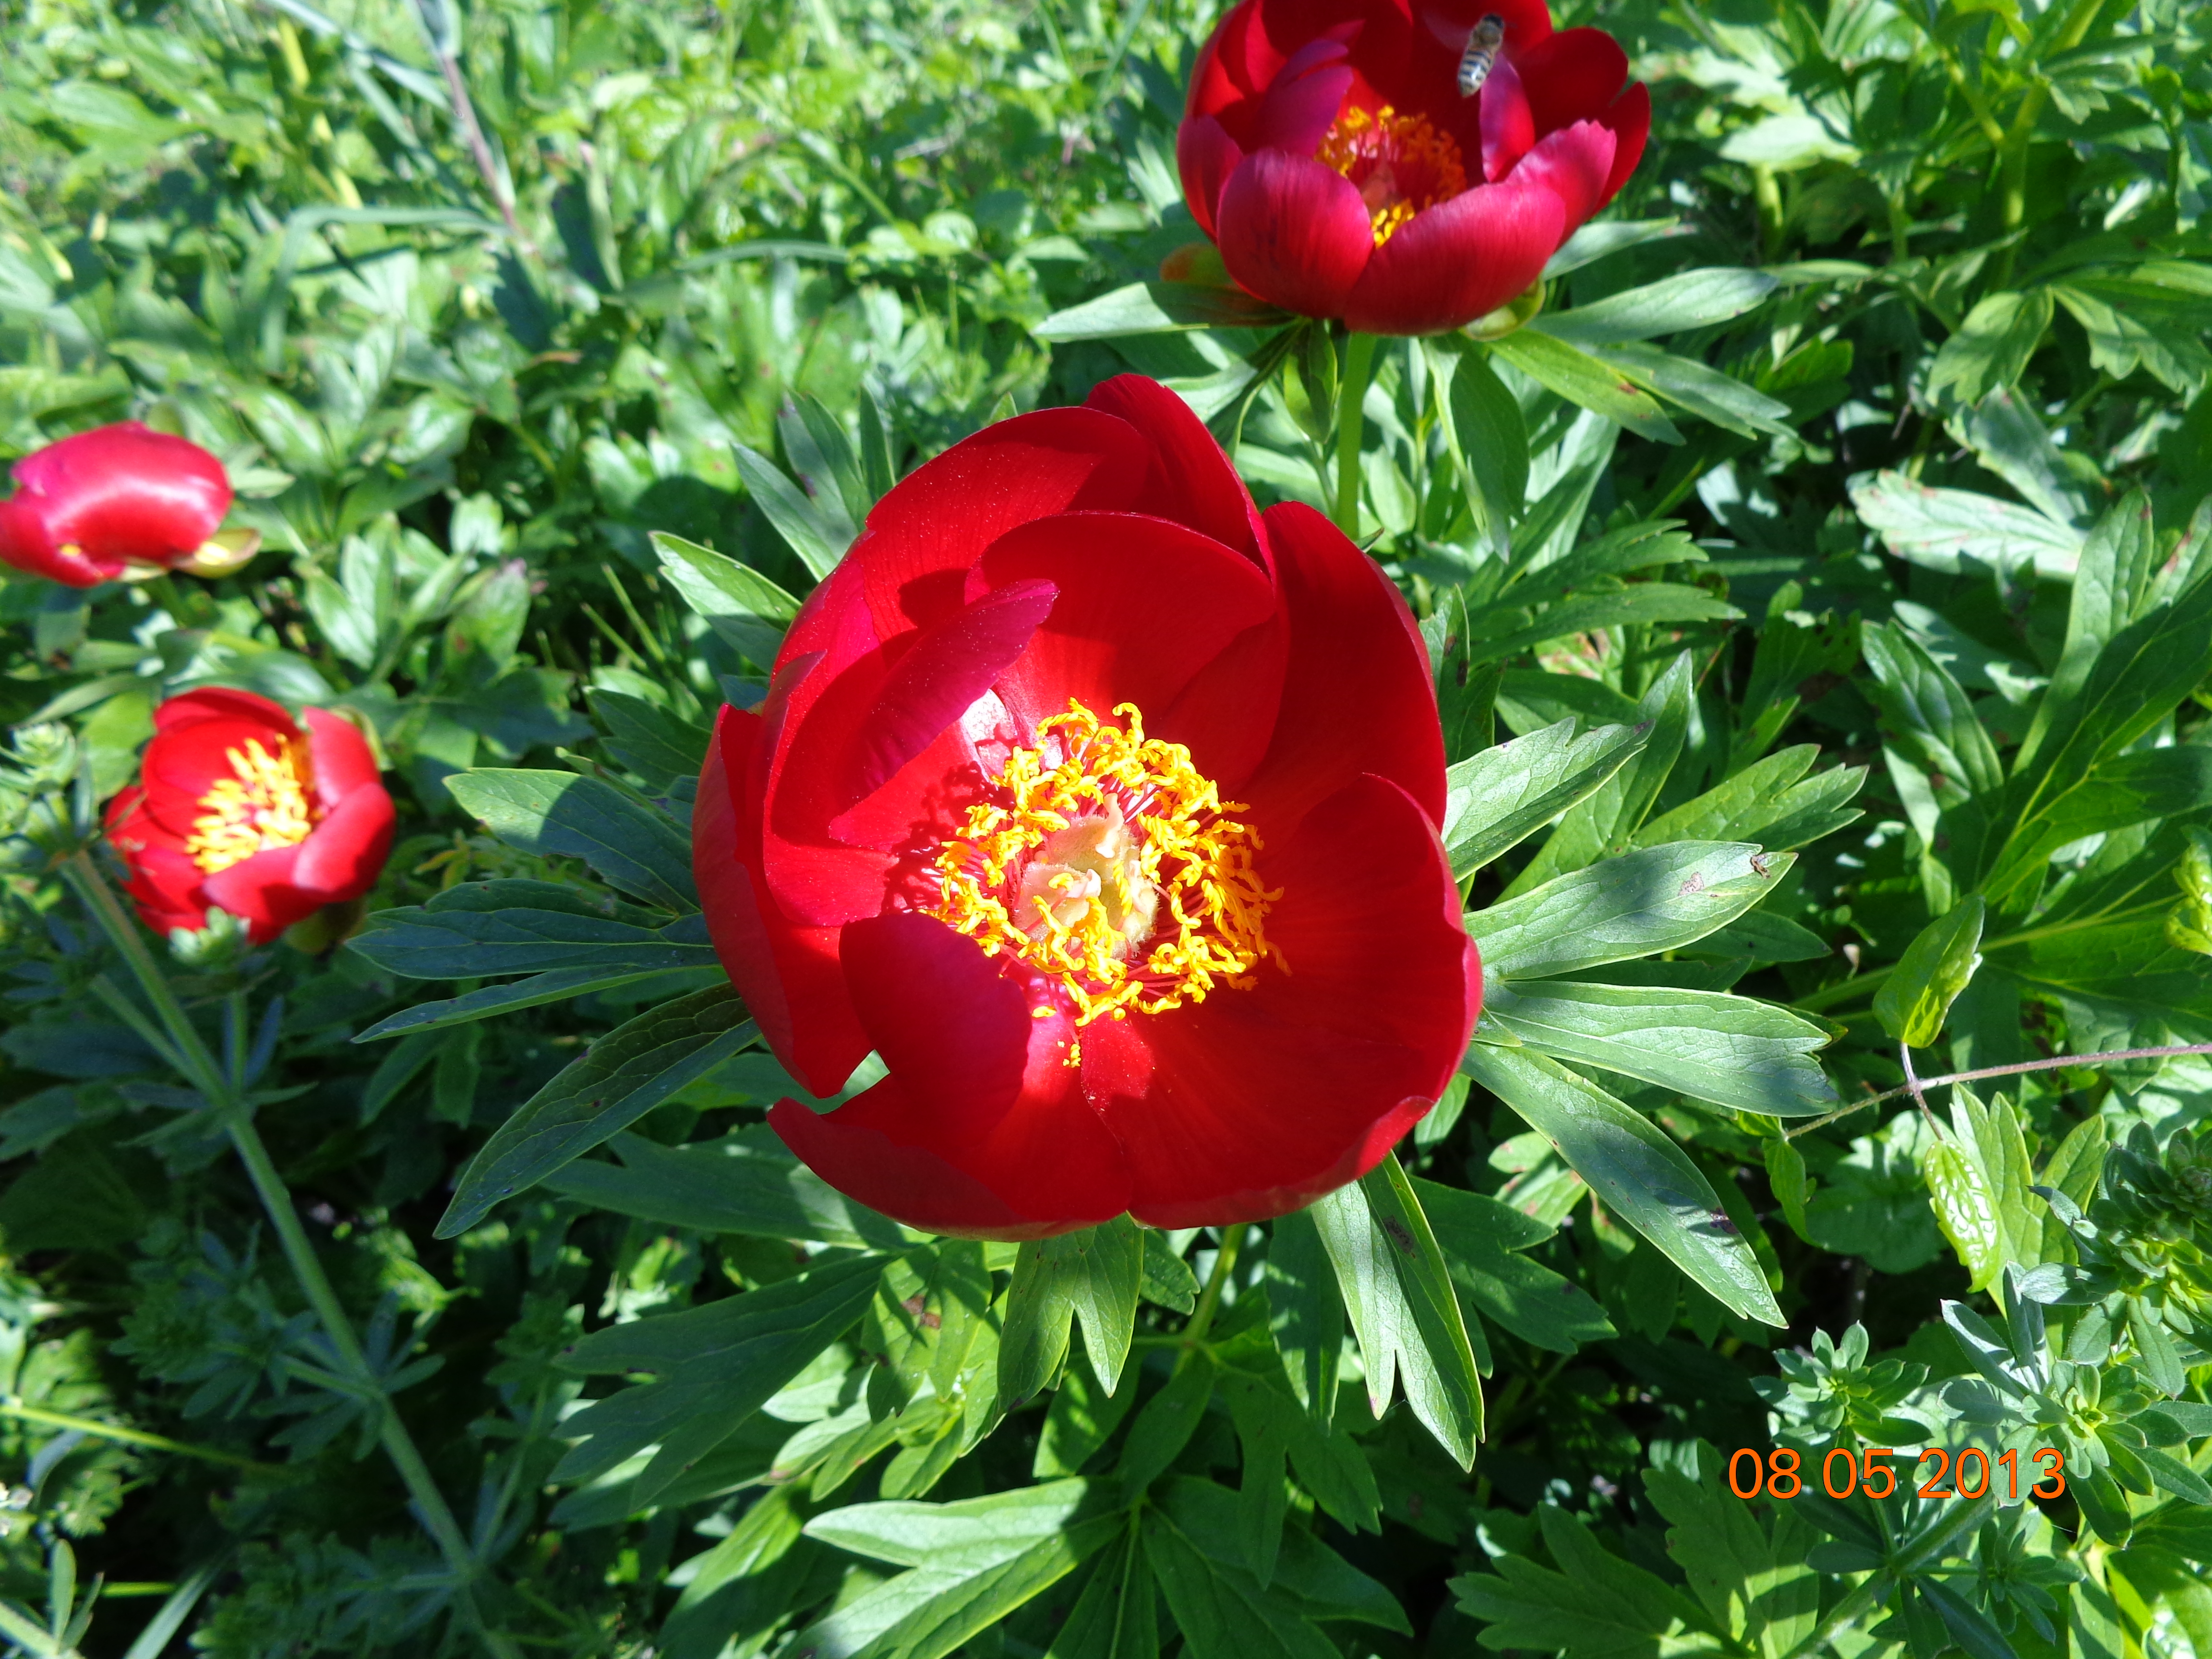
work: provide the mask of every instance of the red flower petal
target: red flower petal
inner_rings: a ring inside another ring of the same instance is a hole
[[[326,811],[358,790],[374,787],[381,790],[380,775],[373,750],[361,730],[343,716],[321,708],[311,708],[302,710],[301,723],[309,733],[311,762],[318,802]]]
[[[1562,239],[1563,206],[1550,190],[1521,186],[1516,177],[1506,185],[1475,185],[1457,197],[1419,213],[1376,250],[1340,311],[1347,326],[1358,331],[1389,335],[1423,335],[1455,330],[1506,302],[1534,283]]]
[[[1627,56],[1614,37],[1598,28],[1579,27],[1556,33],[1530,48],[1515,50],[1515,62],[1531,106],[1539,134],[1547,134],[1577,121],[1596,117],[1612,103],[1628,76]]]
[[[1028,996],[975,943],[939,921],[911,913],[892,913],[848,927],[842,949],[854,1004],[891,1075],[884,1083],[823,1118],[804,1113],[795,1102],[780,1104],[770,1119],[794,1151],[833,1184],[910,1224],[970,1236],[1035,1237],[1103,1220],[1126,1208],[1129,1186],[1118,1147],[1083,1099],[1079,1070],[1066,1064],[1065,1021],[1034,1019]],[[947,1183],[945,1170],[958,1170],[968,1180]]]
[[[204,878],[200,890],[206,902],[247,922],[253,943],[266,944],[320,907],[321,898],[303,890],[295,882],[295,870],[301,856],[303,843],[267,848]]]
[[[1025,525],[1001,538],[987,554],[976,575],[991,581],[1052,586],[1059,594],[1050,613],[998,681],[998,691],[1024,729],[1066,711],[1072,697],[1103,717],[1123,701],[1133,702],[1150,718],[1168,708],[1199,669],[1223,650],[1235,635],[1271,617],[1276,605],[1272,584],[1252,561],[1200,532],[1160,520],[1121,514],[1068,514]],[[1273,707],[1246,702],[1244,719],[1271,728]]]
[[[1261,299],[1301,314],[1316,317],[1340,316],[1374,249],[1370,217],[1358,191],[1346,179],[1317,161],[1264,149],[1247,156],[1231,174],[1220,198],[1217,240],[1227,270],[1240,284]]]
[[[1203,1003],[1085,1031],[1085,1085],[1127,1151],[1133,1182],[1131,1212],[1152,1225],[1177,1226],[1265,1218],[1296,1207],[1364,1172],[1429,1109],[1455,1067],[1479,1009],[1480,979],[1460,923],[1457,895],[1433,828],[1416,802],[1394,785],[1370,775],[1340,790],[1263,861],[1266,879],[1284,890],[1267,925],[1293,971],[1262,965],[1255,989],[1217,992]]]
[[[1202,115],[1184,120],[1178,127],[1176,146],[1178,172],[1188,207],[1202,232],[1211,238],[1215,234],[1216,208],[1221,190],[1245,152],[1212,115]]]
[[[1127,507],[1146,466],[1143,441],[1127,423],[1091,410],[1060,408],[1037,411],[988,426],[917,469],[878,501],[850,556],[863,569],[867,606],[878,637],[886,641],[958,609],[965,571],[1000,534],[1030,520],[1073,509],[1113,510]]]
[[[761,717],[724,707],[702,769],[694,811],[693,863],[705,916],[718,955],[779,1060],[815,1094],[834,1095],[872,1046],[850,1005],[839,959],[837,927],[795,927],[783,915],[760,884],[760,809],[744,792],[764,728]]]
[[[1612,168],[1598,203],[1601,209],[1613,198],[1639,162],[1647,142],[1652,117],[1649,88],[1640,82],[1632,84],[1595,118],[1614,132],[1617,142]]]
[[[832,1187],[911,1226],[952,1237],[1012,1241],[1049,1237],[1109,1219],[1127,1208],[1127,1179],[1115,1166],[1119,1152],[1093,1114],[1079,1103],[1047,1111],[1013,1114],[991,1146],[948,1157],[931,1141],[927,1121],[896,1079],[888,1078],[832,1113],[821,1116],[788,1098],[772,1109],[768,1121],[791,1151]]]
[[[1312,155],[1335,119],[1355,77],[1347,62],[1348,50],[1340,41],[1326,38],[1308,42],[1291,56],[1261,96],[1247,148],[1276,148],[1297,155]]]
[[[1152,450],[1152,465],[1127,509],[1162,518],[1186,526],[1255,558],[1263,570],[1273,571],[1256,507],[1220,444],[1182,398],[1158,382],[1137,374],[1121,374],[1100,383],[1090,392],[1085,406],[1117,416],[1133,427]]]
[[[131,561],[166,565],[191,556],[216,531],[228,510],[233,494],[224,469],[213,455],[187,441],[128,422],[73,435],[33,453],[14,464],[15,540],[24,541],[25,520],[35,520],[55,560],[113,579]],[[62,550],[77,548],[80,558],[74,561]]]
[[[1613,132],[1595,120],[1583,120],[1550,133],[1541,139],[1516,168],[1510,181],[1514,187],[1541,187],[1559,198],[1564,214],[1559,240],[1579,227],[1601,204],[1613,166],[1617,143]]]
[[[1553,25],[1547,0],[1418,0],[1418,15],[1430,39],[1449,51],[1455,65],[1474,27],[1484,15],[1497,14],[1505,24],[1505,48],[1519,54],[1552,36]]]
[[[1504,177],[1536,142],[1534,117],[1518,74],[1510,61],[1501,58],[1493,67],[1480,92],[1479,121],[1483,179],[1494,183]]]
[[[1385,777],[1408,792],[1433,822],[1442,822],[1443,752],[1431,669],[1413,619],[1394,584],[1329,521],[1302,503],[1271,507],[1265,516],[1279,562],[1289,637],[1289,653],[1274,742],[1258,770],[1238,789],[1253,821],[1271,841],[1285,836],[1311,808],[1364,772]]]
[[[258,724],[282,736],[295,735],[297,727],[284,707],[258,694],[228,688],[210,687],[189,691],[163,701],[156,708],[154,717],[156,731],[164,732],[208,719],[242,720]]]
[[[380,782],[373,781],[353,789],[337,807],[329,811],[299,848],[299,857],[289,878],[305,893],[313,896],[316,904],[343,902],[362,896],[373,887],[387,859],[394,835],[396,815],[390,796]]]

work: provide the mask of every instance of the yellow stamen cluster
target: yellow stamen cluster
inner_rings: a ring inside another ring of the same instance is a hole
[[[1461,149],[1450,133],[1438,131],[1420,113],[1401,115],[1388,104],[1371,112],[1355,105],[1345,109],[1322,139],[1316,158],[1348,179],[1359,191],[1370,216],[1374,242],[1378,247],[1420,210],[1462,194],[1468,187]]]
[[[185,849],[201,870],[211,875],[268,848],[298,844],[312,832],[316,815],[310,795],[312,773],[304,741],[281,742],[273,754],[257,739],[247,739],[243,746],[225,751],[234,775],[215,779],[199,801],[203,812],[194,821]]]
[[[1006,951],[1060,981],[1080,1026],[1104,1016],[1161,1012],[1203,999],[1218,986],[1248,988],[1261,960],[1289,967],[1266,939],[1264,919],[1281,890],[1267,890],[1252,866],[1262,842],[1250,826],[1230,816],[1248,809],[1220,799],[1215,784],[1195,770],[1186,746],[1145,737],[1139,710],[1126,702],[1114,708],[1127,729],[1106,724],[1072,698],[1068,712],[1040,723],[1038,747],[1015,749],[994,785],[934,859],[939,902],[927,912],[979,941],[988,956]]]

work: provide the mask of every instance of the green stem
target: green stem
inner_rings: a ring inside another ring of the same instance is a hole
[[[29,1405],[12,1396],[0,1400],[0,1415],[121,1443],[136,1445],[244,1469],[272,1480],[295,1478],[301,1472],[296,1467],[268,1464],[224,1451],[177,1441],[157,1434]]]
[[[1358,541],[1361,449],[1364,433],[1364,398],[1370,377],[1376,337],[1354,332],[1347,337],[1340,379],[1336,437],[1336,481],[1335,520],[1347,536]]]
[[[1194,1348],[1204,1338],[1220,1301],[1223,1291],[1235,1264],[1250,1224],[1238,1223],[1231,1224],[1222,1232],[1219,1248],[1188,1322],[1180,1339],[1186,1348]]]
[[[1886,1600],[1900,1577],[1911,1576],[1917,1569],[1939,1562],[1957,1540],[1980,1522],[1985,1505],[1970,1500],[1945,1519],[1905,1557],[1881,1569],[1841,1601],[1810,1636],[1790,1650],[1784,1659],[1807,1659]]]
[[[520,1649],[505,1635],[485,1628],[471,1586],[479,1570],[466,1538],[373,1368],[299,1218],[293,1199],[257,1130],[241,1090],[213,1055],[88,850],[81,849],[65,862],[62,870],[127,963],[171,1039],[180,1069],[219,1115],[277,1235],[283,1254],[349,1379],[379,1415],[380,1441],[404,1483],[418,1516],[455,1577],[457,1606],[462,1618],[498,1659],[520,1659]]]
[[[2070,1067],[2085,1067],[2136,1060],[2212,1054],[2212,1044],[2191,1044],[2131,1048],[2078,1055],[2067,1055],[1964,1071],[1929,1079],[1917,1079],[1809,1121],[1787,1132],[1784,1138],[1792,1138],[1861,1110],[1908,1094],[1917,1096],[1925,1091],[1961,1083]]]

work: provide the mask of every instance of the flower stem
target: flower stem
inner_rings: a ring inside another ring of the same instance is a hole
[[[1340,375],[1336,432],[1335,521],[1347,536],[1358,540],[1360,458],[1364,432],[1364,398],[1370,381],[1376,337],[1356,332],[1348,335]]]
[[[1220,1244],[1190,1319],[1180,1339],[1187,1349],[1194,1347],[1202,1341],[1214,1316],[1250,1224],[1239,1223],[1231,1224],[1222,1231]]]
[[[1785,1133],[1785,1139],[1795,1137],[1872,1106],[1909,1094],[1921,1100],[1922,1109],[1926,1109],[1922,1091],[1966,1082],[2069,1067],[2081,1067],[2135,1060],[2212,1054],[2212,1044],[2191,1044],[2132,1048],[2057,1057],[1970,1070],[1926,1079],[1912,1078],[1908,1066],[1908,1082],[1811,1120]]]
[[[485,1628],[471,1586],[480,1569],[465,1534],[360,1345],[356,1334],[299,1218],[294,1200],[253,1122],[241,1082],[216,1060],[155,958],[87,849],[80,849],[64,862],[63,872],[126,962],[168,1036],[180,1069],[219,1117],[254,1186],[301,1290],[319,1321],[346,1381],[377,1414],[381,1443],[409,1492],[415,1510],[453,1574],[458,1613],[497,1659],[520,1659],[512,1638]]]

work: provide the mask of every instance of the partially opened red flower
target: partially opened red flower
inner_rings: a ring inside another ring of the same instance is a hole
[[[213,541],[229,509],[234,494],[224,467],[214,456],[191,441],[128,422],[77,434],[33,452],[13,464],[15,492],[0,505],[0,562],[70,586],[87,587],[132,574],[180,567],[202,574],[222,574],[252,556],[250,541],[229,546]]]
[[[1355,332],[1411,336],[1458,329],[1529,288],[1563,240],[1617,193],[1641,156],[1651,118],[1647,89],[1626,83],[1626,56],[1609,34],[1590,27],[1554,33],[1544,0],[1243,0],[1224,19],[1198,59],[1178,139],[1178,160],[1188,205],[1237,283],[1258,297],[1303,315],[1342,319]],[[1461,95],[1457,69],[1472,31],[1486,15],[1502,21],[1504,42],[1475,96]]]
[[[872,1049],[890,1074],[830,1114],[786,1099],[770,1121],[793,1150],[835,1187],[916,1227],[976,1237],[1041,1237],[1128,1212],[1163,1227],[1237,1221],[1285,1212],[1364,1173],[1431,1106],[1461,1058],[1479,1006],[1479,968],[1438,836],[1444,762],[1429,665],[1407,607],[1382,573],[1321,515],[1294,503],[1258,514],[1216,442],[1176,396],[1128,375],[1100,386],[1084,408],[1044,410],[993,425],[917,471],[881,501],[848,556],[809,599],[787,636],[760,710],[723,709],[695,806],[695,866],[716,948],[780,1060],[816,1094],[835,1094]]]
[[[281,705],[239,690],[208,689],[189,692],[160,704],[137,783],[119,793],[107,810],[108,836],[132,873],[128,888],[148,926],[160,932],[204,927],[212,907],[247,921],[253,942],[265,943],[325,906],[361,897],[374,885],[391,848],[396,816],[368,740],[349,720],[324,709],[307,708],[296,725]]]

